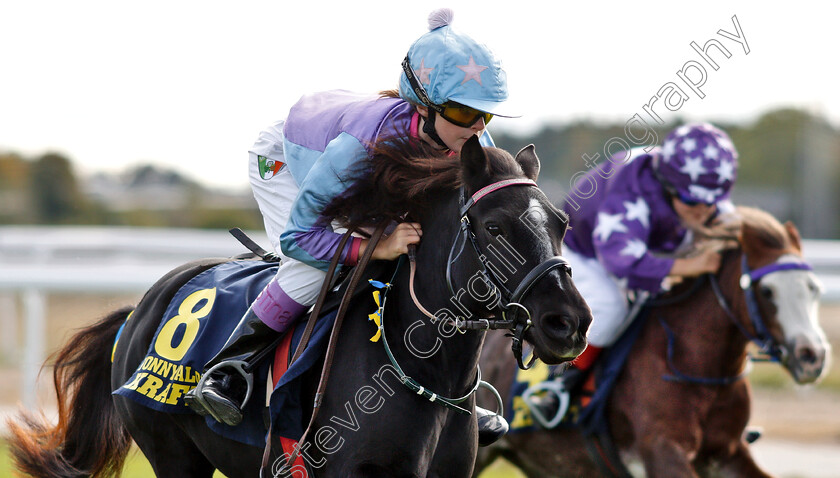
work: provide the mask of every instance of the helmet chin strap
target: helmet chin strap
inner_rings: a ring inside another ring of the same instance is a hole
[[[426,134],[432,139],[439,145],[446,149],[450,149],[443,141],[437,133],[434,126],[435,122],[435,117],[436,113],[434,109],[428,107],[428,118],[424,118],[424,122],[422,130]]]

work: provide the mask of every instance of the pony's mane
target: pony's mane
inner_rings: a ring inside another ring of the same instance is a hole
[[[327,206],[321,215],[324,220],[335,220],[345,227],[362,227],[375,225],[384,220],[398,220],[406,216],[416,218],[428,207],[430,200],[441,193],[455,190],[464,184],[460,156],[437,150],[421,141],[409,139],[392,139],[372,146],[368,158],[360,162],[345,180],[354,182],[351,187]],[[498,154],[488,151],[487,173],[492,177],[516,177],[524,174],[518,163],[508,153]]]
[[[749,241],[753,247],[769,250],[784,250],[792,247],[791,240],[785,228],[777,219],[767,212],[757,208],[742,206],[737,206],[735,212],[729,216],[723,217],[720,223],[697,232],[699,236],[707,240],[718,240],[723,241],[729,246],[724,248],[733,248],[739,246],[738,241]]]

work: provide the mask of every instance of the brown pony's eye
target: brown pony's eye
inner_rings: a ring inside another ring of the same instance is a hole
[[[762,286],[759,291],[762,297],[768,301],[772,301],[774,296],[772,289],[766,286]]]

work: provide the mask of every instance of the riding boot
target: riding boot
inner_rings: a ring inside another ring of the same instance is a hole
[[[509,428],[508,422],[500,415],[480,407],[476,406],[476,414],[478,426],[478,440],[479,446],[485,447],[495,442],[508,432]]]
[[[252,373],[253,368],[272,344],[279,333],[267,325],[258,317],[251,306],[244,315],[221,350],[205,366],[205,373],[198,385],[185,395],[185,404],[201,415],[210,414],[216,420],[231,426],[237,426],[242,420],[242,409],[249,398],[252,386]]]

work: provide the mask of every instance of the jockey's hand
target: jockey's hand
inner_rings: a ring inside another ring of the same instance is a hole
[[[715,250],[706,250],[696,256],[688,258],[681,258],[675,260],[669,275],[687,277],[692,277],[707,273],[716,273],[720,267],[721,261],[721,254]]]
[[[407,254],[409,244],[419,244],[422,235],[422,231],[419,223],[406,222],[398,224],[394,231],[390,235],[382,237],[373,252],[371,258],[377,260],[394,260],[403,254]],[[362,241],[359,254],[361,257],[370,241],[366,239]]]

